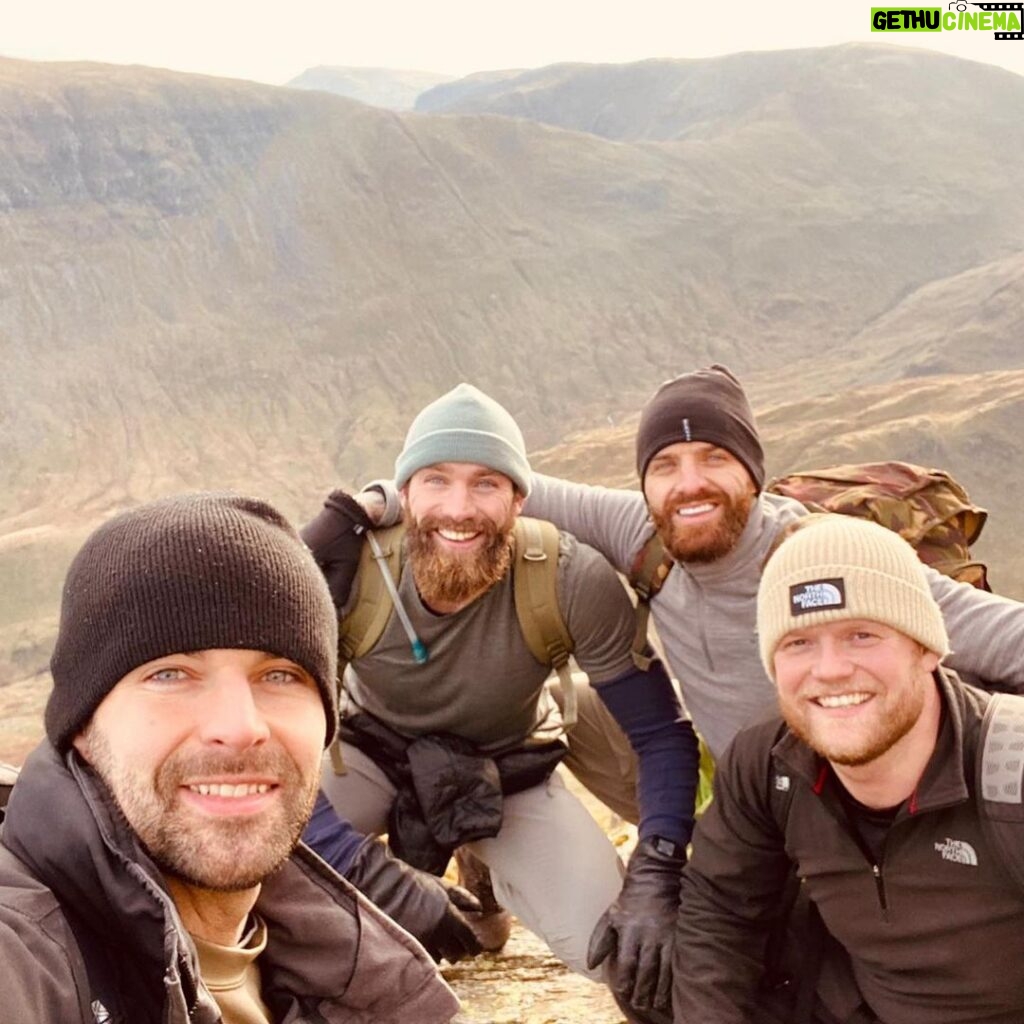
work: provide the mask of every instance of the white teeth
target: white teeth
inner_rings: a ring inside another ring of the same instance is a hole
[[[870,695],[866,693],[852,693],[830,696],[822,696],[815,699],[819,706],[826,708],[838,708],[842,707],[855,706],[863,703],[869,699]]]
[[[704,503],[697,505],[680,507],[676,510],[676,514],[680,516],[687,517],[701,515],[713,510],[716,506],[712,503]]]
[[[190,790],[204,796],[215,796],[225,798],[236,798],[265,793],[270,789],[268,784],[240,784],[236,785],[224,784],[196,784],[188,786]]]
[[[478,531],[466,531],[447,529],[439,529],[438,533],[444,538],[451,541],[463,541],[471,539],[477,536]]]

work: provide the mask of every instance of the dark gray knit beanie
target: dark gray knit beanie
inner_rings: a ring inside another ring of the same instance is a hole
[[[87,723],[100,703],[123,676],[148,661],[175,653],[213,649],[255,649],[289,659],[307,670],[317,683],[327,716],[327,743],[332,739],[337,722],[336,685],[337,622],[335,608],[319,568],[285,517],[260,499],[224,494],[192,494],[153,502],[116,516],[93,532],[72,562],[64,586],[58,635],[50,666],[54,685],[44,714],[47,736],[58,749],[64,749]]]
[[[745,466],[759,493],[764,485],[764,457],[753,413],[741,384],[725,366],[715,365],[679,376],[662,385],[643,409],[636,439],[636,463],[641,485],[650,460],[663,448],[677,442],[703,441],[726,449]]]

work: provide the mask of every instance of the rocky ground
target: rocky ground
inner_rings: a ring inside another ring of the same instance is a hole
[[[624,1019],[605,988],[570,972],[550,954],[542,942],[517,925],[509,942],[502,953],[480,957],[444,968],[443,973],[462,1002],[463,1008],[454,1024],[622,1024]]]

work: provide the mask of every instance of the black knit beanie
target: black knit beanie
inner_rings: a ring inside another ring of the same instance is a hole
[[[668,445],[678,442],[702,441],[716,445],[730,452],[746,467],[759,493],[764,484],[763,454],[752,410],[740,383],[725,366],[715,365],[679,376],[662,385],[643,409],[636,439],[636,466],[642,484],[648,464],[657,452]]]
[[[337,720],[336,696],[337,617],[327,586],[314,560],[284,516],[260,499],[224,494],[192,494],[152,502],[117,516],[93,532],[72,562],[64,585],[59,630],[50,665],[54,684],[45,712],[46,735],[57,748],[63,751],[92,716],[98,705],[124,675],[148,661],[175,653],[213,649],[253,649],[286,658],[306,669],[315,678],[327,717],[327,743],[333,738]]]

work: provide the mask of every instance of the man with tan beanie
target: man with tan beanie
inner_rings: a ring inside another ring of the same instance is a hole
[[[983,821],[975,774],[991,695],[963,683],[941,663],[950,650],[944,620],[913,550],[897,535],[873,523],[839,516],[805,518],[767,562],[758,594],[758,639],[763,666],[776,685],[781,716],[741,731],[719,764],[714,802],[695,831],[693,855],[685,872],[675,947],[673,1005],[676,1024],[753,1024],[773,1020],[852,1024],[1018,1024],[1024,1017],[1024,891],[1013,881],[991,825]],[[764,953],[793,869],[821,924],[814,951],[800,966],[802,973],[822,969],[796,1008],[774,1015],[777,996],[764,989]],[[1021,760],[1004,765],[1019,803]]]
[[[200,493],[166,499],[115,516],[91,535],[68,570],[52,667],[53,686],[45,712],[46,739],[29,757],[14,786],[0,837],[0,961],[3,965],[2,1021],[56,1024],[274,1024],[285,1021],[445,1024],[459,1006],[422,948],[298,841],[317,792],[321,752],[336,732],[336,628],[332,600],[316,564],[294,530],[276,510],[257,498]]]

